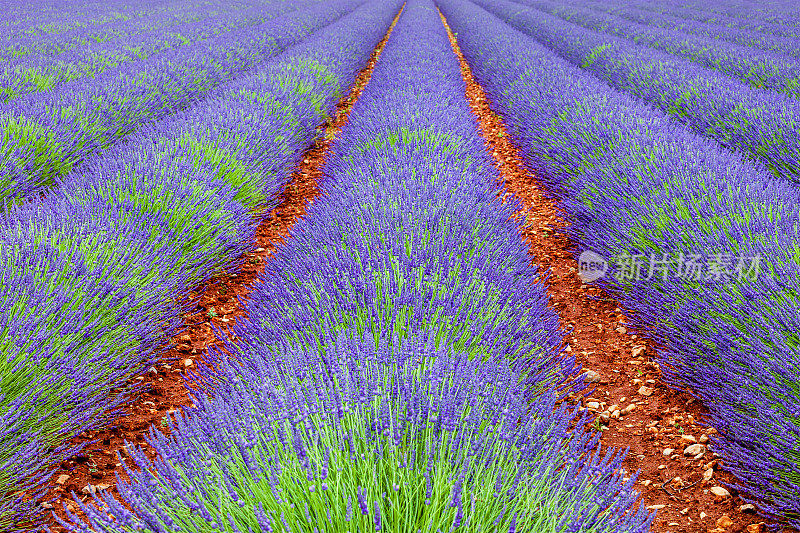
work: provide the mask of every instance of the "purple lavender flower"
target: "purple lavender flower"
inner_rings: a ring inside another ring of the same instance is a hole
[[[357,490],[357,496],[358,502],[362,515],[366,516],[369,512],[365,492],[362,487],[359,486]]]
[[[381,530],[381,515],[380,511],[379,502],[375,499],[374,506],[374,523],[376,532]]]

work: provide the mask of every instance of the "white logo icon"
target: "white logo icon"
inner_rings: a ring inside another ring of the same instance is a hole
[[[592,282],[602,277],[606,274],[608,266],[607,261],[597,253],[588,250],[581,253],[578,262],[578,275],[583,282]]]

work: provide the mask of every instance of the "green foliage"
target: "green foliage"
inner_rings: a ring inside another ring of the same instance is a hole
[[[361,154],[373,152],[395,151],[402,146],[426,146],[430,153],[438,153],[444,156],[461,155],[451,162],[455,167],[456,171],[461,171],[475,165],[472,157],[466,153],[462,155],[459,152],[467,152],[462,148],[463,141],[449,132],[436,131],[433,127],[416,129],[411,129],[404,126],[399,130],[359,144],[352,149]],[[435,179],[435,172],[430,175]],[[373,181],[374,185],[378,181]]]
[[[86,192],[76,191],[72,200],[79,204],[92,202],[101,197],[111,204],[130,206],[124,216],[155,220],[160,220],[163,224],[153,224],[149,227],[152,242],[160,242],[163,247],[165,238],[173,238],[176,242],[170,249],[180,253],[185,260],[181,268],[187,268],[190,278],[196,280],[221,267],[227,259],[227,254],[214,249],[222,238],[226,242],[239,242],[232,223],[237,215],[229,211],[216,199],[224,183],[210,184],[174,166],[181,163],[177,160],[170,160],[170,166],[145,172],[140,169],[128,167],[116,175],[97,182],[92,190]],[[194,257],[207,257],[206,263],[202,265],[191,263]],[[158,172],[171,176],[167,179],[159,179]]]
[[[380,530],[396,533],[452,530],[457,514],[463,515],[460,527],[467,531],[508,531],[513,520],[517,531],[563,532],[558,522],[579,507],[595,509],[593,499],[601,480],[593,476],[573,486],[575,471],[564,467],[575,459],[556,428],[557,420],[537,418],[537,423],[515,434],[518,439],[507,438],[508,422],[503,415],[489,417],[484,409],[485,398],[503,396],[505,386],[496,384],[477,390],[452,378],[431,379],[422,371],[426,362],[413,370],[414,381],[403,386],[420,387],[422,397],[437,397],[451,387],[465,387],[457,392],[475,400],[462,404],[455,400],[453,418],[440,424],[436,422],[445,404],[434,403],[428,420],[414,420],[405,399],[396,394],[391,371],[379,375],[366,366],[362,378],[373,380],[376,394],[369,402],[345,400],[342,415],[314,409],[298,419],[292,418],[267,419],[255,405],[237,405],[237,412],[246,414],[245,426],[261,436],[249,442],[246,461],[241,447],[222,442],[225,449],[190,436],[192,453],[207,459],[201,463],[171,461],[169,479],[152,470],[154,479],[149,483],[157,496],[158,508],[184,531],[210,533],[214,531],[265,530],[264,523],[269,520],[274,530],[309,533],[323,529],[330,533],[376,530],[376,507],[380,513]],[[331,372],[330,391],[348,391],[354,384],[344,384],[336,372]],[[210,511],[210,521],[185,504],[193,500]],[[292,373],[274,381],[279,389],[298,378]],[[175,482],[181,485],[182,498],[173,498]],[[313,384],[306,390],[301,382],[302,394],[316,395]],[[374,431],[387,421],[392,421],[390,430]],[[366,507],[358,505],[361,490]],[[257,519],[261,508],[267,519]]]
[[[216,177],[227,182],[236,193],[235,199],[250,209],[255,210],[265,203],[268,199],[263,186],[264,181],[270,179],[271,175],[264,175],[241,161],[239,157],[248,158],[247,149],[250,144],[246,138],[239,139],[236,154],[220,146],[222,138],[218,137],[214,140],[210,140],[211,135],[197,132],[185,134],[177,139],[176,146],[187,152],[193,165],[197,168],[206,165],[211,165],[214,170]]]
[[[604,44],[596,47],[592,49],[590,53],[586,56],[581,64],[581,68],[586,68],[592,65],[604,51],[610,48],[612,46],[609,44]]]
[[[29,92],[38,92],[50,90],[54,87],[59,77],[57,74],[43,72],[39,67],[22,67],[17,72],[17,76],[14,85],[0,88],[0,100],[6,102],[23,94]]]
[[[143,293],[148,285],[158,281],[159,272],[132,273],[130,261],[121,261],[120,246],[115,247],[106,242],[99,246],[92,235],[80,241],[65,235],[57,242],[53,241],[57,248],[81,247],[86,253],[68,255],[82,257],[89,268],[104,265],[107,282],[114,285],[128,272],[132,275],[126,280],[131,291],[126,294],[118,290],[101,297],[87,283],[86,277],[75,273],[70,264],[55,274],[20,263],[18,250],[0,243],[0,253],[6,258],[2,265],[9,276],[22,269],[32,274],[31,287],[47,287],[55,306],[42,317],[39,302],[33,302],[30,292],[7,294],[0,301],[4,317],[16,322],[36,324],[35,333],[22,340],[9,334],[7,328],[0,328],[0,390],[3,396],[0,400],[0,412],[7,412],[11,404],[24,394],[34,403],[22,407],[32,414],[20,419],[22,425],[14,434],[26,433],[37,436],[43,451],[62,444],[64,431],[71,426],[70,412],[75,406],[74,386],[79,385],[70,378],[76,366],[83,366],[96,382],[100,382],[111,373],[119,370],[82,357],[100,355],[110,361],[131,350],[138,350],[140,340],[126,323],[119,321],[128,308],[142,308],[136,289]],[[5,454],[14,449],[0,439],[0,463],[8,458]],[[89,325],[82,329],[66,327],[65,316],[74,322]],[[46,357],[42,357],[41,345],[49,346]],[[9,492],[4,487],[0,476],[0,494]],[[41,242],[42,236],[34,234],[33,239]],[[157,309],[147,309],[156,317]],[[36,359],[30,354],[40,354]]]
[[[330,118],[324,108],[325,102],[332,98],[337,101],[343,94],[343,90],[337,76],[321,63],[313,59],[297,57],[286,63],[281,63],[281,71],[275,79],[282,88],[289,87],[296,95],[301,96],[314,108],[319,122],[324,122]],[[310,73],[316,78],[316,85],[306,81],[302,78]]]
[[[0,159],[3,165],[2,177],[0,177],[0,200],[4,193],[4,189],[17,183],[14,172],[37,175],[36,184],[40,186],[51,186],[56,178],[64,175],[72,169],[73,162],[67,155],[64,146],[57,138],[56,132],[51,131],[28,117],[5,115],[0,118]]]
[[[231,517],[240,530],[260,528],[252,510],[259,502],[278,529],[283,515],[292,532],[313,532],[322,525],[327,532],[364,531],[375,530],[374,502],[379,502],[382,530],[399,533],[425,531],[450,530],[457,511],[451,504],[454,482],[460,475],[466,479],[460,495],[466,508],[464,512],[475,531],[507,531],[513,516],[518,515],[518,531],[555,532],[559,515],[569,511],[569,497],[565,494],[553,494],[552,487],[567,484],[563,473],[551,471],[536,479],[523,474],[515,497],[507,497],[521,464],[517,461],[518,451],[506,452],[503,444],[496,444],[493,455],[496,460],[484,465],[468,458],[469,442],[455,448],[450,431],[445,430],[437,439],[429,429],[422,434],[404,433],[398,446],[388,441],[378,454],[365,435],[361,412],[345,414],[341,429],[330,428],[317,416],[311,417],[310,424],[322,428],[320,441],[306,443],[309,463],[322,465],[325,448],[330,452],[330,466],[327,480],[308,479],[296,455],[275,438],[257,454],[274,459],[282,467],[278,476],[279,497],[270,487],[268,479],[254,481],[241,456],[232,449],[231,457],[221,457],[211,451],[213,476],[209,480],[209,499],[213,501],[220,517]],[[175,507],[166,511],[179,523],[196,523],[191,531],[212,532],[210,524],[176,502]],[[430,499],[426,497],[426,444],[434,439],[440,442],[432,459],[431,482],[433,488]],[[244,504],[234,500],[222,482],[221,462],[239,488],[237,494]],[[366,515],[360,511],[357,501],[358,489],[364,489],[369,506]],[[344,435],[352,436],[352,453],[345,452]],[[493,481],[499,477],[503,480],[496,495]],[[286,422],[283,429],[291,435],[291,423]],[[352,517],[347,516],[348,498],[352,509]],[[416,447],[416,461],[410,461]],[[225,522],[223,531],[232,531]]]

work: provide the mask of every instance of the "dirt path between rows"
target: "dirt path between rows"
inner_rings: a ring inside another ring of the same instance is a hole
[[[631,448],[623,466],[630,473],[640,470],[637,486],[647,507],[658,512],[651,531],[658,533],[739,533],[759,533],[766,530],[764,521],[735,494],[729,494],[724,485],[735,481],[732,475],[722,470],[720,458],[705,447],[714,430],[697,422],[705,420],[706,410],[686,393],[672,389],[662,382],[658,365],[650,358],[655,352],[654,344],[626,330],[626,314],[604,290],[583,283],[577,274],[578,266],[573,256],[574,244],[559,231],[565,224],[555,203],[544,195],[540,181],[526,170],[519,150],[509,137],[502,118],[493,112],[486,94],[475,80],[451,30],[442,16],[454,50],[460,60],[463,77],[467,85],[466,97],[477,120],[488,151],[493,157],[504,184],[506,195],[514,194],[524,206],[518,220],[526,220],[520,233],[530,246],[530,252],[541,271],[551,271],[547,283],[551,305],[559,315],[562,327],[572,329],[566,336],[567,348],[588,373],[594,391],[588,396],[571,396],[597,416],[596,426],[603,428],[601,442],[604,447]]]
[[[124,448],[125,441],[140,445],[150,459],[156,458],[155,450],[144,440],[150,426],[159,428],[167,415],[192,404],[192,400],[184,376],[202,366],[208,347],[222,344],[211,325],[228,335],[230,325],[247,317],[238,300],[246,301],[255,281],[278,246],[286,239],[295,223],[305,215],[306,209],[321,192],[317,184],[323,164],[331,149],[331,144],[347,121],[351,110],[370,78],[375,65],[401,13],[401,9],[347,94],[338,101],[335,116],[327,123],[319,127],[317,140],[305,153],[289,184],[281,195],[279,204],[258,228],[252,254],[248,252],[244,268],[216,276],[193,291],[189,297],[200,302],[191,314],[184,315],[186,329],[173,339],[173,345],[159,364],[137,379],[147,385],[149,389],[124,406],[124,415],[116,420],[113,427],[84,433],[74,439],[73,444],[95,441],[84,448],[81,454],[63,462],[51,478],[54,488],[44,498],[46,509],[51,509],[61,518],[68,521],[65,508],[84,519],[72,496],[73,491],[82,502],[92,502],[91,491],[105,489],[121,502],[115,475],[130,481],[117,457],[117,453],[125,457],[128,464],[134,466]],[[68,531],[51,516],[47,524],[51,531],[58,533]]]

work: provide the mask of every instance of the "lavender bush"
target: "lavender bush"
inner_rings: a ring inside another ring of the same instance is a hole
[[[755,32],[796,38],[800,36],[798,32],[800,26],[795,19],[796,12],[790,4],[778,5],[758,5],[742,2],[728,2],[720,4],[701,4],[697,2],[683,2],[677,5],[670,2],[657,2],[649,3],[634,1],[628,5],[641,10],[649,11],[674,17],[705,22],[710,26],[729,27]]]
[[[207,11],[203,12],[201,2],[194,0],[176,4],[153,2],[144,2],[134,6],[124,6],[110,2],[105,4],[107,13],[93,21],[82,20],[81,9],[87,5],[76,5],[68,14],[61,10],[58,14],[62,27],[48,19],[48,7],[40,4],[35,11],[48,30],[42,33],[31,27],[0,35],[0,57],[7,60],[18,58],[48,58],[92,44],[106,42],[113,46],[115,40],[142,35],[158,29],[168,30],[191,21],[244,10],[253,5],[250,1],[206,3]],[[27,15],[18,12],[14,17],[18,24],[22,24]]]
[[[555,408],[555,394],[545,394],[529,407],[508,362],[471,360],[467,355],[432,349],[433,341],[390,342],[398,351],[372,339],[353,341],[344,337],[330,342],[325,352],[295,350],[277,353],[263,348],[236,354],[241,363],[220,365],[215,396],[201,398],[198,407],[170,421],[171,437],[151,428],[148,440],[162,457],[153,463],[138,449],[128,446],[138,470],[127,469],[132,481],[118,486],[133,514],[107,493],[94,500],[104,511],[79,503],[89,520],[63,524],[73,531],[183,531],[379,531],[408,532],[452,530],[471,531],[595,531],[624,532],[647,531],[652,520],[641,504],[637,512],[629,509],[637,494],[632,489],[636,476],[622,482],[621,454],[600,454],[595,437],[568,430],[577,415],[563,406]]]
[[[112,1],[101,4],[95,3],[74,4],[68,16],[64,13],[63,5],[56,2],[43,2],[39,4],[21,3],[10,3],[0,17],[0,25],[3,29],[0,41],[7,49],[24,48],[26,42],[41,42],[98,30],[118,22],[137,18],[150,12],[152,2],[141,2],[131,3],[124,1]]]
[[[795,19],[796,11],[791,4],[777,5],[757,5],[744,2],[727,2],[723,4],[703,4],[701,10],[699,2],[684,2],[680,4],[667,3],[646,3],[634,0],[630,5],[636,8],[685,19],[695,20],[707,23],[712,26],[729,27],[768,34],[792,37],[800,37],[798,30],[800,26]]]
[[[322,182],[325,198],[310,205],[308,219],[267,266],[262,285],[251,297],[250,316],[265,327],[238,336],[256,335],[263,344],[276,345],[290,340],[304,342],[327,331],[350,331],[359,334],[408,336],[433,331],[439,347],[447,345],[479,357],[501,354],[516,359],[520,372],[528,372],[533,386],[547,387],[575,370],[557,348],[561,342],[556,315],[546,307],[546,296],[514,222],[508,220],[518,206],[513,200],[502,206],[497,199],[496,173],[479,139],[473,117],[463,97],[464,85],[442,26],[433,18],[424,28],[437,37],[420,40],[417,31],[397,31],[383,53],[370,82],[352,112],[349,125],[336,140],[332,158],[326,163]]]
[[[101,73],[124,64],[148,59],[161,53],[207,40],[241,28],[261,24],[291,8],[292,4],[257,5],[241,11],[229,9],[234,5],[223,3],[222,13],[208,5],[198,6],[180,6],[183,13],[168,11],[161,17],[155,16],[137,20],[131,24],[126,21],[102,32],[96,30],[88,35],[75,36],[67,42],[35,42],[27,49],[16,43],[11,56],[5,58],[0,73],[1,84],[0,99],[5,102],[31,92],[52,91],[61,84],[80,78],[95,78]],[[38,54],[32,51],[42,49]]]
[[[315,30],[338,19],[359,4],[359,0],[338,0],[332,3],[310,7],[253,27],[247,27],[206,42],[202,42],[107,72],[94,79],[90,85],[79,79],[63,85],[59,91],[22,97],[0,107],[0,123],[4,166],[0,169],[0,198],[30,195],[34,191],[51,186],[58,180],[72,171],[79,171],[97,159],[104,151],[148,122],[160,119],[207,96],[212,89],[230,80],[306,37]]]
[[[24,505],[10,493],[42,486],[42,473],[73,451],[63,444],[82,430],[100,425],[127,396],[127,389],[114,396],[108,394],[113,387],[123,387],[132,376],[144,372],[162,350],[165,334],[175,330],[181,309],[170,306],[169,295],[178,296],[185,282],[176,266],[183,258],[180,251],[158,246],[170,241],[163,222],[151,217],[133,218],[104,206],[74,206],[49,201],[48,205],[16,210],[9,214],[0,231],[0,287],[0,428],[0,529],[25,531],[31,524],[23,520],[43,511],[34,500]]]
[[[622,307],[633,311],[634,324],[665,347],[658,360],[666,378],[675,386],[688,387],[711,408],[713,425],[722,433],[713,443],[727,465],[745,483],[750,499],[764,510],[797,526],[797,445],[800,428],[794,407],[800,402],[795,382],[800,364],[795,332],[800,324],[797,302],[797,250],[798,194],[793,184],[779,180],[709,141],[689,133],[660,112],[606,86],[471,3],[445,0],[440,3],[476,76],[507,121],[514,139],[523,147],[528,166],[543,177],[560,199],[572,225],[569,232],[583,250],[592,250],[613,261],[625,254],[640,254],[660,260],[666,252],[673,261],[678,253],[740,257],[761,256],[761,269],[755,280],[738,278],[723,267],[719,276],[704,270],[701,277],[679,276],[675,264],[665,280],[660,274],[646,279],[604,277],[603,285],[618,297]]]
[[[775,53],[757,50],[740,45],[718,41],[710,38],[693,36],[672,30],[651,27],[608,14],[602,14],[586,8],[567,6],[561,3],[547,0],[523,0],[518,2],[540,10],[586,28],[632,40],[637,45],[648,46],[689,60],[709,69],[717,70],[727,75],[745,82],[754,88],[762,88],[784,93],[793,97],[800,97],[800,64],[796,61]]]
[[[593,73],[614,87],[638,97],[666,112],[695,132],[709,137],[765,166],[778,177],[800,181],[800,142],[794,133],[800,123],[800,102],[785,95],[758,90],[682,59],[651,49],[635,45],[626,40],[584,29],[542,12],[502,0],[495,2],[476,0],[477,3],[570,61]]]
[[[796,59],[800,59],[800,51],[797,46],[797,39],[758,30],[742,29],[728,25],[722,26],[691,20],[681,16],[674,16],[667,14],[654,13],[649,9],[643,9],[639,6],[633,5],[621,5],[617,3],[603,3],[592,0],[587,0],[583,5],[599,11],[610,12],[616,15],[634,22],[713,39],[725,41],[753,48],[764,50]],[[795,17],[783,17],[779,24],[785,28],[794,23],[797,29]],[[761,16],[754,20],[767,21],[767,16]],[[698,13],[707,10],[703,9],[694,11]],[[704,7],[711,7],[707,3]]]

